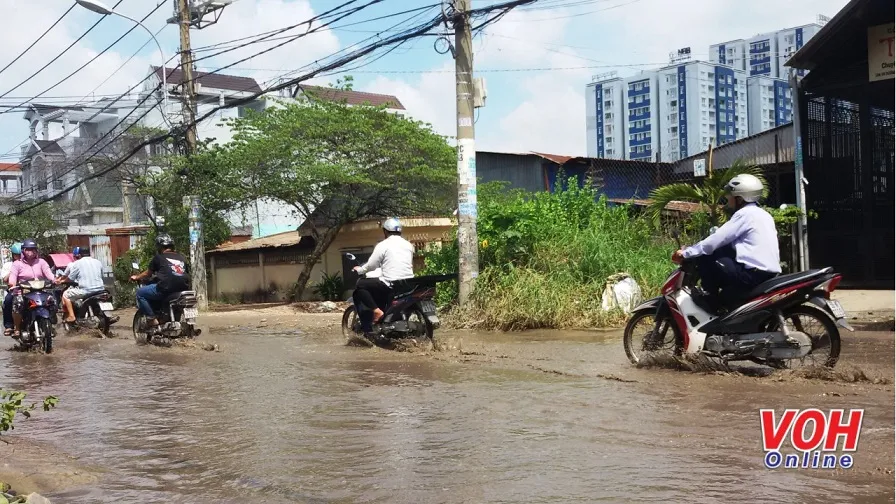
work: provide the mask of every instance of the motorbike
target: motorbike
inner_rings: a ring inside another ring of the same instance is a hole
[[[149,328],[144,314],[138,310],[135,314],[133,321],[132,328],[135,340],[139,343],[149,343],[161,346],[171,346],[172,340],[183,339],[193,339],[201,334],[201,329],[197,328],[198,308],[198,302],[195,291],[188,290],[171,294],[162,301],[151,303],[153,310],[156,314],[159,324],[158,328]],[[141,286],[158,282],[154,276],[140,281]],[[140,271],[138,263],[131,263],[136,273]]]
[[[697,285],[696,264],[691,260],[685,260],[668,277],[661,289],[661,295],[646,301],[633,309],[624,331],[624,347],[626,355],[634,365],[642,360],[635,350],[651,353],[670,350],[674,356],[702,355],[721,360],[726,365],[734,361],[748,361],[780,369],[810,358],[820,357],[824,366],[834,368],[839,358],[841,342],[839,328],[854,331],[847,321],[847,315],[839,302],[830,298],[843,276],[829,267],[777,276],[759,285],[742,297],[744,301],[727,311],[708,308],[705,302],[706,296]],[[637,325],[646,321],[650,328],[643,336],[635,334]],[[822,334],[810,334],[806,318],[822,329]],[[674,234],[680,250],[681,246],[679,234]]]
[[[58,306],[52,292],[53,284],[41,279],[33,279],[18,283],[17,288],[19,293],[14,300],[14,310],[18,309],[22,315],[21,337],[17,338],[21,346],[27,350],[37,347],[47,354],[51,353],[53,349],[53,340],[55,336]]]
[[[63,319],[62,326],[66,332],[73,332],[80,328],[98,329],[106,337],[112,337],[111,326],[121,319],[117,316],[111,314],[114,309],[112,295],[107,289],[98,292],[90,294],[85,298],[72,301],[76,319],[75,322],[67,322]],[[67,282],[61,285],[66,289],[78,286],[77,282]]]
[[[436,284],[457,278],[456,274],[452,275],[433,275],[417,277],[393,282],[391,295],[388,306],[380,306],[384,313],[380,320],[373,324],[373,336],[382,342],[393,343],[397,340],[424,339],[432,340],[435,330],[441,326],[433,299]],[[345,309],[342,319],[343,334],[348,338],[360,338],[365,339],[353,297],[348,297],[350,305]],[[355,265],[358,265],[356,257],[352,254],[346,252],[345,257]],[[370,272],[366,278],[379,276],[374,272]],[[374,345],[378,341],[369,341]]]

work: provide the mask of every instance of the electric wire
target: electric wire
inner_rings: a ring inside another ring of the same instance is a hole
[[[176,130],[171,130],[144,140],[135,146],[130,151],[108,167],[90,174],[63,189],[51,197],[46,197],[17,209],[12,214],[17,215],[43,204],[76,188],[83,183],[97,178],[118,168],[131,157],[147,146],[173,138],[182,129],[196,125],[223,109],[237,107],[251,102],[264,94],[285,89],[323,73],[344,66],[373,52],[382,47],[399,44],[407,40],[421,36],[443,23],[443,17],[440,15],[427,22],[375,43],[294,79],[288,80],[254,93],[246,97],[238,98],[231,103],[218,106],[186,123]],[[535,0],[513,0],[504,3],[469,11],[470,16],[485,15],[496,9],[511,9],[517,6],[531,3]],[[138,122],[152,110],[148,109],[133,122]],[[109,142],[116,139],[127,131],[126,129]],[[487,21],[478,26],[485,27],[491,21]],[[133,113],[135,108],[125,119]]]
[[[1,99],[13,91],[24,85],[60,58],[85,37],[104,20],[106,16],[103,16],[87,30],[77,39],[74,41],[65,49],[42,67],[33,73],[14,87],[8,90],[0,96]],[[113,9],[119,5],[124,0],[119,0],[113,7]]]
[[[36,39],[16,57],[0,70],[0,74],[7,69],[21,58],[61,22],[74,8],[77,4],[73,3],[59,18]]]

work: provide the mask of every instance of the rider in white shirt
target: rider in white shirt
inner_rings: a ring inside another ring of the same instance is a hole
[[[757,177],[747,174],[735,176],[726,186],[726,202],[728,209],[734,211],[732,217],[714,233],[702,241],[690,247],[676,251],[672,258],[673,262],[679,263],[684,259],[695,259],[702,286],[715,308],[726,306],[762,283],[774,277],[781,272],[778,237],[773,217],[756,203],[762,195],[763,184]]]
[[[363,331],[368,335],[372,332],[372,324],[378,321],[384,314],[382,309],[389,301],[392,285],[395,281],[414,277],[413,266],[414,246],[401,236],[402,226],[398,219],[389,218],[383,224],[385,239],[376,245],[372,254],[366,264],[354,268],[355,272],[362,276],[369,272],[377,269],[381,270],[378,278],[363,278],[358,281],[353,297],[355,301]]]

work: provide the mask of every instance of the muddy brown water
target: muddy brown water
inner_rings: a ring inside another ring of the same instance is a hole
[[[53,356],[0,351],[4,386],[27,390],[32,398],[52,393],[62,399],[57,409],[20,422],[14,434],[57,447],[99,473],[95,483],[48,492],[55,502],[395,502],[399,503],[738,502],[893,502],[893,389],[891,384],[690,373],[663,369],[635,369],[626,362],[618,332],[534,332],[516,335],[443,333],[461,349],[421,354],[346,347],[337,327],[306,332],[280,324],[272,328],[225,327],[203,334],[200,339],[219,344],[220,351],[138,346],[123,336],[112,340],[61,337]],[[810,407],[867,409],[855,467],[844,471],[764,469],[757,409]],[[861,365],[868,374],[893,378],[893,333],[858,333],[845,337],[842,365]]]

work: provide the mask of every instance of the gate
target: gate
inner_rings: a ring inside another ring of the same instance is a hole
[[[819,217],[808,222],[810,268],[831,266],[843,275],[843,287],[892,287],[895,279],[893,242],[896,238],[894,191],[894,113],[827,97],[813,97],[806,102],[805,153],[806,196],[808,209],[816,211]]]

